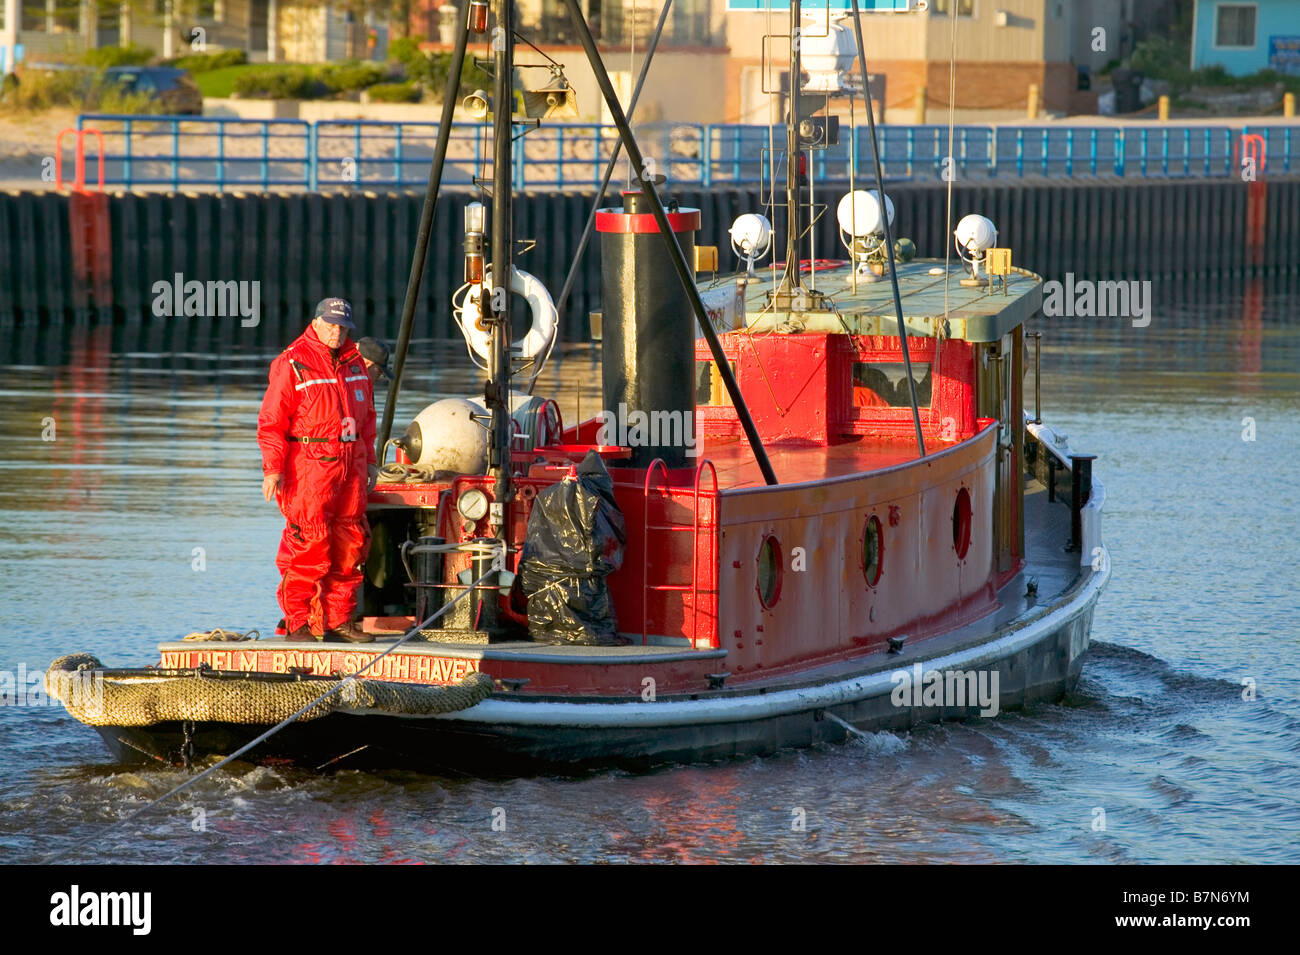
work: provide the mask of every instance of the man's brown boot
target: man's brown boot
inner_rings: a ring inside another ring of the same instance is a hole
[[[375,636],[366,632],[354,621],[348,621],[343,626],[326,631],[326,640],[336,642],[365,643],[373,642]]]
[[[286,635],[285,639],[289,641],[298,642],[314,642],[317,638],[311,631],[308,624],[304,624],[292,632]]]

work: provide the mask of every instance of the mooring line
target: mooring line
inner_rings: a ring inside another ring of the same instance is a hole
[[[354,673],[344,678],[324,693],[264,733],[212,766],[182,783],[125,818],[109,824],[104,830],[89,838],[42,860],[41,864],[53,864],[97,837],[101,837],[117,827],[126,825],[145,814],[165,800],[189,788],[207,776],[231,762],[258,745],[343,688],[347,683],[366,671],[452,608],[459,601],[470,594],[495,571],[490,570],[427,619],[414,627],[390,647]]]

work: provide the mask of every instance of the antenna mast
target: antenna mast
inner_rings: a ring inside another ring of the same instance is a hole
[[[801,0],[790,0],[789,47],[789,85],[786,124],[787,167],[786,172],[786,258],[784,274],[773,294],[777,308],[790,308],[796,299],[802,300],[804,295],[800,272],[799,240],[803,232],[800,199],[799,167],[801,154],[799,138],[801,73],[800,37],[801,23]]]

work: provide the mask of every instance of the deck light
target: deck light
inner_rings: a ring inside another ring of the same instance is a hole
[[[753,263],[765,253],[770,245],[772,234],[771,222],[763,214],[747,213],[736,218],[729,231],[733,251],[738,257],[746,261],[748,275],[755,275]]]
[[[956,247],[960,258],[969,267],[971,274],[970,278],[962,280],[962,284],[977,285],[985,284],[985,280],[980,278],[979,267],[984,260],[986,251],[996,245],[998,236],[997,230],[991,220],[978,214],[969,214],[960,220],[954,234]]]
[[[481,35],[487,32],[488,14],[488,3],[483,0],[473,0],[469,5],[469,31]]]
[[[858,274],[865,277],[868,270],[868,262],[874,257],[878,258],[884,246],[885,223],[882,215],[880,199],[876,191],[856,190],[842,197],[836,210],[841,242],[858,264]],[[891,226],[895,218],[895,208],[887,194],[884,198],[884,212]]]
[[[472,119],[482,120],[486,118],[491,109],[491,104],[487,94],[484,90],[480,89],[464,98],[462,106]]]

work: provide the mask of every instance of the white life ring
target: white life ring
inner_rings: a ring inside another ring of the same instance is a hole
[[[532,317],[532,324],[528,333],[521,341],[512,344],[511,356],[527,360],[536,360],[548,351],[554,339],[558,325],[558,313],[549,292],[541,281],[531,274],[512,266],[510,290],[523,297],[529,306]],[[490,266],[484,269],[483,283],[470,286],[458,319],[470,348],[482,359],[490,360],[491,332],[478,327],[479,302],[484,288],[492,288]]]

